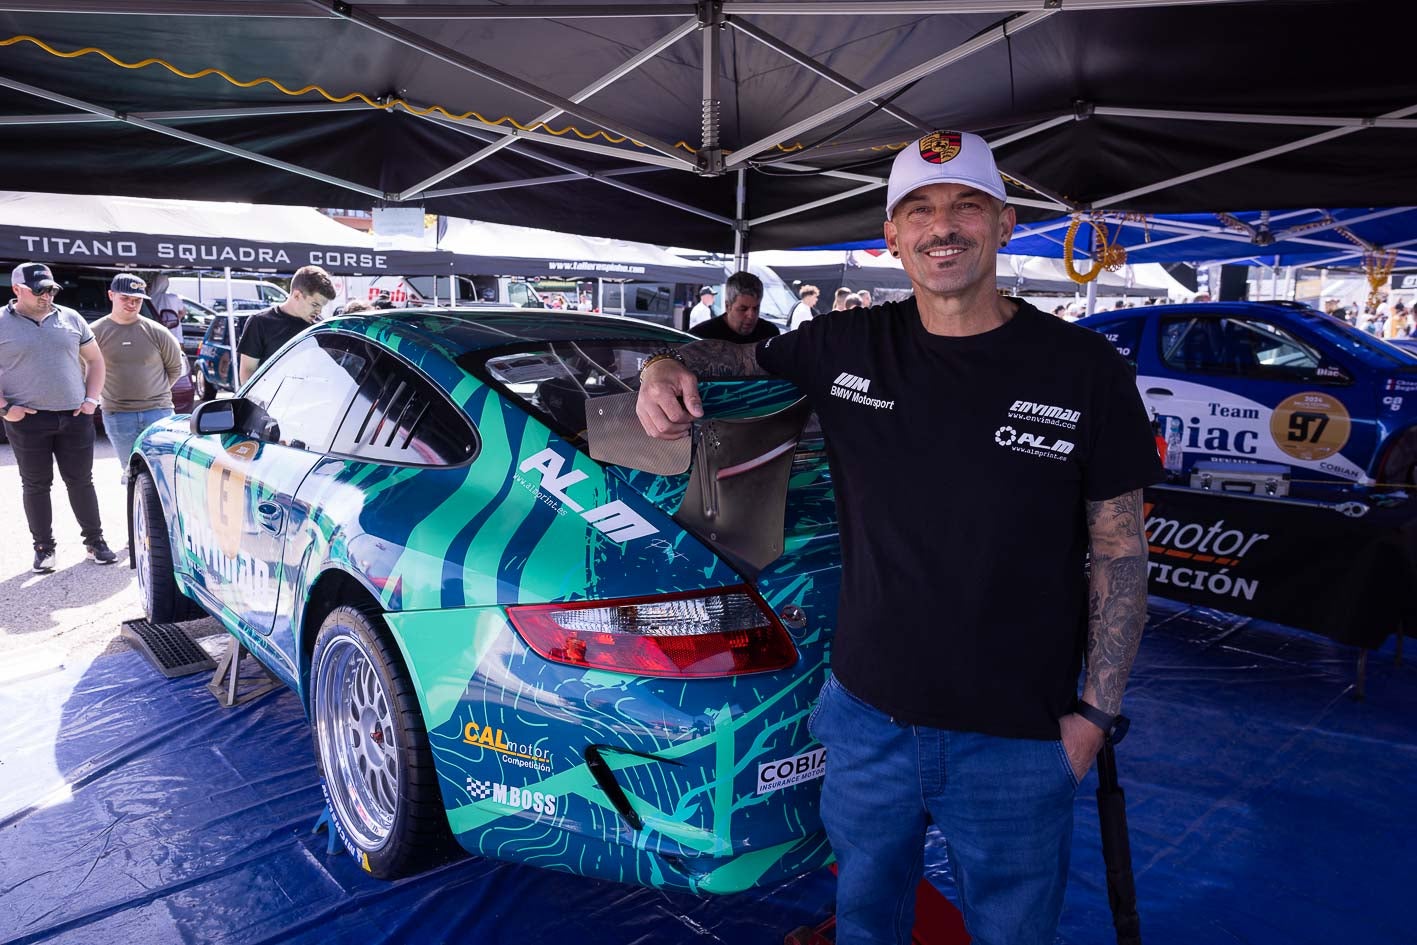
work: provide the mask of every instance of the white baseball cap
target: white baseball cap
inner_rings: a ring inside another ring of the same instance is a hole
[[[939,183],[954,183],[976,188],[1002,201],[1007,199],[1004,184],[987,143],[979,136],[972,133],[953,131],[935,131],[910,144],[895,157],[889,179],[886,209],[887,220],[899,202],[919,187]]]

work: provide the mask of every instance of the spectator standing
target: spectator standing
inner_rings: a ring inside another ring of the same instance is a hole
[[[777,326],[760,318],[760,305],[764,290],[762,282],[757,276],[745,271],[739,271],[731,275],[726,282],[725,313],[691,329],[691,333],[700,338],[740,343],[755,342],[781,334]]]
[[[22,501],[35,552],[33,568],[36,572],[53,571],[56,555],[50,495],[55,464],[63,480],[90,561],[110,565],[117,558],[104,541],[96,494],[92,481],[93,450],[95,431],[92,418],[105,382],[104,360],[91,330],[76,311],[53,304],[59,287],[46,264],[24,263],[12,270],[11,282],[15,297],[0,313],[0,407],[22,484]]]
[[[819,813],[839,864],[836,941],[846,944],[908,942],[927,824],[932,820],[946,837],[969,935],[980,945],[1043,945],[1054,941],[1066,885],[1076,789],[1114,723],[1146,618],[1147,549],[1141,488],[1162,478],[1154,437],[1131,370],[1104,338],[996,293],[997,256],[1017,222],[987,144],[973,133],[933,132],[895,157],[887,189],[885,238],[915,287],[912,298],[857,312],[843,312],[751,347],[702,341],[646,361],[636,410],[647,433],[662,439],[682,438],[703,410],[695,376],[779,376],[794,382],[815,408],[827,441],[844,555],[830,675],[807,725],[828,751]],[[898,484],[905,469],[929,469],[929,501]],[[1045,424],[1019,404],[1048,404],[1063,426]],[[1079,699],[1077,676],[1086,654],[1086,679]]]
[[[157,320],[174,335],[180,347],[183,337],[182,319],[186,311],[185,303],[178,293],[171,291],[168,274],[159,272],[154,279],[150,294],[153,308],[157,315]]]
[[[145,282],[135,274],[121,273],[113,277],[108,294],[111,305],[111,313],[93,324],[92,331],[105,362],[105,379],[102,392],[105,431],[122,466],[121,481],[126,485],[128,461],[138,434],[149,425],[174,413],[171,387],[183,373],[185,365],[181,348],[173,333],[158,323],[141,315],[143,301],[148,299]]]
[[[841,311],[846,308],[845,301],[849,296],[853,294],[849,288],[843,286],[838,288],[835,293],[833,302],[832,311]]]
[[[799,300],[792,310],[789,320],[789,330],[793,330],[810,321],[816,316],[815,306],[820,296],[820,289],[814,285],[804,284],[799,288]]]
[[[701,287],[699,302],[689,311],[688,324],[689,330],[715,317],[713,307],[717,290],[712,286],[706,286]]]
[[[335,297],[336,291],[330,276],[324,269],[316,266],[304,266],[293,275],[289,297],[283,302],[253,314],[248,320],[240,338],[238,349],[240,356],[240,380],[243,384],[262,363],[302,330],[317,321],[325,305]],[[384,308],[376,301],[374,308]]]
[[[869,308],[873,305],[872,298],[870,291],[866,289],[862,289],[856,293],[860,299],[862,307]]]
[[[857,293],[852,293],[847,295],[843,302],[844,310],[856,309],[865,307],[861,296]]]

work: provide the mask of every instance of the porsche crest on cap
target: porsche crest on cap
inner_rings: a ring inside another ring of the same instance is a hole
[[[962,148],[961,136],[959,132],[949,131],[937,131],[923,137],[918,142],[919,152],[922,158],[926,161],[933,164],[944,164],[958,155]]]

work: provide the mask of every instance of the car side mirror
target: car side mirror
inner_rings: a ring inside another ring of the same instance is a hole
[[[235,432],[238,426],[237,417],[237,401],[233,399],[222,399],[204,402],[196,406],[189,420],[189,431],[195,435],[221,434]]]

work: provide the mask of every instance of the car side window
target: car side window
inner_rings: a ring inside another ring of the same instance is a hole
[[[1141,335],[1145,320],[1141,318],[1127,318],[1096,326],[1095,331],[1104,335],[1107,339],[1132,368],[1135,373],[1137,369],[1137,353],[1139,349]]]
[[[1286,330],[1269,322],[1245,318],[1163,318],[1160,334],[1163,361],[1170,367],[1177,370],[1272,380],[1318,380],[1325,377],[1320,370],[1323,360],[1316,350]]]
[[[209,328],[210,333],[209,342],[213,344],[223,343],[226,341],[227,329],[227,320],[224,318],[218,318],[213,320]]]
[[[465,416],[446,399],[437,387],[392,353],[374,346],[373,364],[362,381],[335,439],[331,452],[370,461],[428,466],[451,466],[467,462],[476,455],[479,441],[476,432]]]
[[[248,432],[262,440],[316,452],[328,452],[339,422],[368,370],[370,359],[367,347],[360,339],[332,334],[320,334],[304,339],[278,357],[244,393],[245,398],[257,406],[258,428]]]

